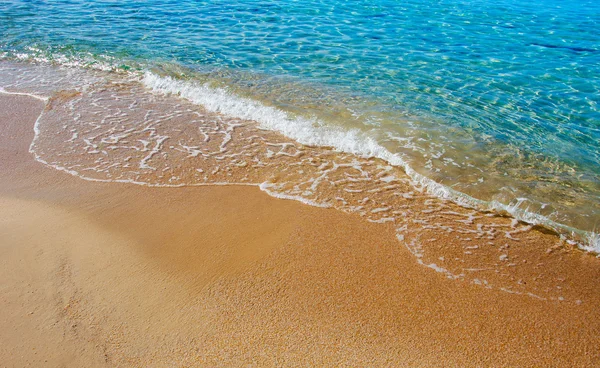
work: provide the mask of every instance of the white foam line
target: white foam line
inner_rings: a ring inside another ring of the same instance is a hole
[[[49,97],[36,95],[34,94],[29,93],[19,92],[6,91],[4,88],[0,87],[0,93],[2,93],[12,95],[18,95],[27,96],[46,102],[49,100]]]
[[[282,199],[295,200],[311,206],[319,207],[324,208],[328,208],[332,207],[330,204],[320,203],[312,201],[300,196],[289,195],[281,193],[277,193],[270,190],[268,188],[274,186],[268,182],[264,182],[259,185],[260,190],[261,190],[273,197]]]
[[[544,301],[548,300],[548,299],[529,292],[526,293],[524,292],[515,291],[507,288],[501,287],[499,290],[512,294],[528,296],[531,297]]]
[[[590,238],[589,232],[576,229],[556,222],[544,216],[521,209],[516,205],[507,205],[494,201],[489,202],[480,200],[441,184],[417,172],[398,154],[392,153],[367,134],[356,129],[347,130],[337,127],[331,127],[317,120],[291,116],[286,112],[250,99],[237,96],[222,88],[215,88],[190,82],[178,81],[168,76],[162,77],[147,71],[142,78],[142,82],[156,93],[176,95],[202,106],[210,111],[257,122],[262,128],[278,132],[304,145],[332,147],[340,151],[366,158],[378,158],[403,169],[411,179],[415,187],[443,200],[450,200],[464,207],[485,211],[491,211],[508,214],[517,219],[533,225],[541,225],[559,232],[578,234],[584,239]],[[577,244],[582,250],[600,253],[600,244],[592,242],[588,244]]]

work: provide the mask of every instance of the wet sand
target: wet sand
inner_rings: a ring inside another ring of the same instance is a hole
[[[572,249],[563,250],[571,269],[562,269],[569,295],[581,295],[582,303],[541,300],[524,295],[516,295],[450,279],[423,266],[397,241],[393,227],[364,221],[361,217],[270,197],[255,187],[227,186],[152,188],[128,184],[88,182],[37,163],[27,149],[33,137],[33,125],[44,104],[30,97],[0,94],[0,321],[0,366],[14,367],[145,366],[443,366],[600,366],[600,270],[597,259]]]

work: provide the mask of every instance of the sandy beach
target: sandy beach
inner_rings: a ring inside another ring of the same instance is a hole
[[[41,367],[288,366],[563,367],[592,367],[600,365],[600,262],[592,256],[571,248],[558,249],[548,266],[563,273],[565,294],[578,296],[577,303],[518,295],[450,279],[417,263],[412,254],[397,241],[393,227],[364,221],[360,216],[271,197],[252,186],[221,186],[154,188],[130,184],[89,182],[36,162],[28,150],[34,134],[33,125],[45,105],[32,97],[0,94],[0,346],[0,367]]]

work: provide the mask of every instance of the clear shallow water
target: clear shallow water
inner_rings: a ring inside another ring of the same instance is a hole
[[[450,192],[433,186],[431,190],[461,201],[461,193],[488,203],[479,206],[508,210],[530,221],[593,232],[600,223],[600,21],[600,5],[594,2],[544,0],[525,3],[514,1],[439,1],[423,6],[422,2],[313,2],[151,1],[130,3],[93,1],[11,2],[0,4],[0,51],[5,59],[35,60],[84,67],[152,72],[163,79],[145,78],[146,85],[158,91],[180,92],[193,101],[213,104],[214,109],[254,120],[305,143],[334,146],[352,153],[378,156],[415,171],[411,177],[423,181],[421,175],[454,190]],[[205,93],[197,89],[205,83],[226,89],[231,95]],[[237,98],[254,101],[262,108],[248,109],[249,105],[230,103]],[[519,210],[543,216],[530,216]]]

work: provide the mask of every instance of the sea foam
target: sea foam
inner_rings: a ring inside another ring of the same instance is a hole
[[[509,214],[516,219],[532,225],[540,225],[564,234],[579,237],[578,247],[586,251],[600,253],[600,244],[594,234],[563,225],[537,213],[531,212],[523,205],[524,201],[518,200],[507,204],[496,201],[483,201],[439,183],[417,172],[401,154],[392,153],[366,132],[360,130],[330,126],[319,120],[296,116],[277,108],[265,105],[261,102],[233,94],[226,89],[188,81],[177,80],[169,76],[160,76],[152,72],[146,71],[141,79],[143,84],[156,93],[176,95],[203,107],[208,111],[222,114],[236,118],[255,121],[261,128],[275,131],[304,145],[313,146],[332,147],[341,152],[352,154],[364,158],[378,158],[403,169],[410,178],[416,188],[444,200],[450,200],[464,207],[485,211],[492,211],[504,214]]]

